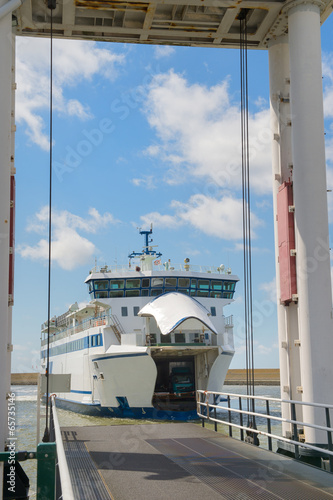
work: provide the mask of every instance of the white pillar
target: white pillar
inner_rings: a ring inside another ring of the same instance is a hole
[[[292,143],[295,219],[297,280],[299,323],[301,385],[303,390],[303,400],[307,401],[333,404],[332,392],[333,366],[332,360],[333,346],[332,297],[331,289],[326,176],[321,58],[320,21],[320,1],[314,0],[308,3],[303,0],[297,0],[287,4],[290,60],[290,83],[292,126]],[[304,408],[304,421],[325,424],[323,412]],[[325,441],[323,434],[306,428],[306,441],[318,443]]]
[[[5,371],[7,366],[8,319],[8,277],[9,257],[8,253],[9,249],[9,221],[10,163],[11,139],[11,77],[12,55],[12,43],[11,24],[12,16],[9,14],[0,19],[0,122],[0,368]],[[7,406],[6,402],[7,380],[6,374],[2,373],[0,379],[0,449],[3,450],[5,438],[7,437]],[[0,497],[2,497],[2,465],[0,468]],[[4,5],[7,0],[0,0],[0,6]]]
[[[290,74],[288,37],[284,36],[272,41],[269,47],[270,104],[272,140],[273,205],[274,219],[276,271],[277,302],[279,345],[281,399],[302,399],[296,388],[300,383],[299,347],[295,346],[295,339],[298,339],[298,306],[293,302],[286,306],[280,303],[280,278],[279,259],[277,195],[280,187],[283,183],[292,180],[292,172],[291,168],[292,160],[290,99]],[[289,405],[282,405],[282,416],[287,419],[291,418]],[[290,424],[283,424],[283,436],[290,436],[292,429]],[[302,415],[301,411],[297,413],[301,420]]]

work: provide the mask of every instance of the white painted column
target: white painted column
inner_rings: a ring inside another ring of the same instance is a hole
[[[296,388],[300,383],[299,348],[295,346],[294,340],[298,338],[298,305],[292,302],[287,306],[280,303],[280,281],[279,258],[277,213],[277,196],[280,186],[285,182],[292,180],[292,160],[290,99],[290,73],[288,36],[283,36],[271,42],[269,46],[270,105],[272,140],[273,205],[274,219],[276,276],[279,347],[281,394],[281,399],[301,399],[300,394],[297,393]],[[290,405],[282,405],[282,414],[284,418],[290,419]],[[283,423],[282,428],[284,437],[291,433],[291,425]],[[302,417],[301,410],[298,416]]]
[[[288,4],[285,8],[288,15],[290,61],[293,167],[295,218],[297,278],[300,344],[300,362],[302,394],[303,401],[308,401],[333,404],[332,384],[333,376],[333,365],[332,360],[333,342],[332,300],[328,232],[328,221],[324,129],[320,26],[320,1],[316,0],[311,1],[297,0]],[[304,419],[309,422],[325,423],[322,411],[304,408]],[[324,441],[324,436],[317,431],[306,429],[306,441],[319,443]]]
[[[7,363],[8,319],[8,276],[9,258],[8,254],[9,248],[9,224],[10,162],[11,140],[11,76],[12,54],[11,13],[0,19],[0,130],[0,367],[5,373]],[[0,379],[0,448],[3,450],[5,438],[7,437],[7,406],[6,402],[7,380],[6,374],[2,373]],[[0,470],[0,497],[2,497],[2,464]],[[7,0],[0,0],[0,7],[5,4]]]

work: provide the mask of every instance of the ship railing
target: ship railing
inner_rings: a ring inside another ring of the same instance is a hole
[[[234,324],[233,323],[233,315],[228,315],[230,316],[224,317],[224,320],[225,328],[233,328]]]
[[[74,495],[65,452],[58,419],[56,407],[55,396],[50,396],[52,409],[51,414],[51,440],[56,443],[57,460],[56,469],[56,473],[59,477],[59,481],[56,481],[56,497],[57,499],[61,498],[63,500],[74,500]]]
[[[154,261],[152,265],[153,270],[158,271],[187,271],[203,273],[212,273],[216,274],[229,275],[231,274],[231,268],[226,269],[222,267],[206,266],[187,264],[175,264],[168,262],[164,264],[154,264]],[[100,273],[121,272],[127,273],[132,272],[134,273],[138,271],[138,267],[141,269],[141,267],[138,263],[138,266],[132,265],[132,267],[115,265],[116,266],[110,266],[96,267],[89,272],[91,273]]]
[[[110,314],[104,314],[102,315],[88,318],[74,326],[68,326],[59,332],[55,333],[56,334],[51,334],[50,339],[50,343],[54,342],[61,339],[81,332],[93,327],[103,326],[111,324],[112,320]],[[43,346],[47,344],[47,339],[41,340],[41,345]]]
[[[294,449],[293,453],[296,460],[300,460],[301,456],[305,456],[305,450],[310,450],[321,459],[322,468],[333,473],[333,449],[332,438],[333,428],[331,424],[330,414],[333,410],[333,405],[307,402],[294,400],[287,400],[270,397],[197,390],[197,414],[202,420],[202,427],[207,422],[213,422],[215,432],[219,423],[229,427],[229,436],[233,437],[233,429],[237,430],[239,439],[259,446],[259,436],[263,436],[263,441],[270,451],[273,451],[273,439],[280,443],[286,443],[289,449]],[[298,420],[296,414],[300,413],[300,407],[310,407],[322,411],[322,420],[327,425],[319,425]],[[321,436],[326,436],[326,441],[321,442],[319,446],[305,441],[304,428],[309,428],[321,431]],[[290,437],[272,433],[272,426],[276,426],[290,423]],[[286,404],[289,408],[290,419],[281,416],[281,406]],[[247,418],[247,426],[243,423]]]

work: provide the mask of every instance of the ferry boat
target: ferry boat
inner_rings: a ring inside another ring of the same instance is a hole
[[[71,392],[57,394],[57,406],[85,414],[132,418],[191,420],[197,418],[195,395],[197,389],[216,391],[222,390],[226,374],[234,353],[233,330],[233,318],[224,316],[224,307],[232,303],[238,278],[222,265],[216,268],[203,268],[192,265],[187,257],[182,265],[173,265],[170,260],[162,263],[162,255],[151,246],[152,227],[148,230],[139,230],[144,239],[143,251],[129,254],[129,264],[127,268],[110,268],[106,266],[92,269],[85,281],[91,301],[81,308],[75,303],[63,315],[51,318],[49,329],[47,321],[42,326],[41,347],[42,369],[47,367],[47,338],[49,330],[49,374],[69,374],[71,378]]]

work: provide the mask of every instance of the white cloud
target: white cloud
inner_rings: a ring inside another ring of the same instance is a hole
[[[93,116],[88,106],[76,99],[68,98],[64,95],[65,88],[75,87],[84,80],[90,81],[96,74],[113,81],[117,76],[117,67],[124,62],[124,56],[113,53],[109,50],[100,48],[96,42],[65,40],[54,40],[53,51],[53,104],[54,110],[63,115],[75,116],[82,120],[88,119]],[[26,132],[31,141],[47,151],[49,142],[45,129],[46,127],[42,113],[49,108],[50,74],[50,40],[41,38],[31,38],[17,37],[17,45],[16,77],[17,81],[16,106],[16,118],[18,123],[24,123],[27,127]]]
[[[163,57],[168,57],[175,52],[175,48],[165,45],[156,45],[154,49],[154,55],[156,59],[159,59]]]
[[[230,98],[228,80],[209,88],[203,85],[189,83],[184,76],[171,71],[167,73],[156,75],[148,88],[148,93],[144,111],[151,127],[155,130],[159,140],[159,144],[150,145],[145,152],[153,156],[157,154],[169,166],[172,173],[168,173],[165,180],[175,182],[184,182],[190,175],[210,181],[221,187],[239,188],[241,183],[240,120],[239,103],[233,104]],[[260,193],[271,192],[271,138],[269,108],[267,107],[249,116],[251,167],[251,184],[254,190]]]
[[[91,208],[88,212],[90,216],[85,219],[67,211],[59,211],[53,210],[52,215],[52,224],[53,232],[51,253],[52,257],[52,261],[56,262],[60,267],[67,270],[71,270],[78,266],[86,264],[96,251],[95,245],[90,241],[78,232],[83,231],[90,233],[96,233],[100,228],[117,222],[110,213],[100,214],[95,208]],[[47,261],[48,257],[48,238],[42,238],[33,246],[24,244],[18,245],[17,250],[22,257],[37,260]],[[40,234],[47,231],[48,215],[49,214],[48,207],[43,207],[40,211],[36,213],[33,219],[27,226],[27,231]]]
[[[275,277],[271,280],[273,281],[262,283],[259,287],[259,289],[264,291],[267,295],[267,298],[275,304],[277,303],[277,296],[276,283],[276,279]]]
[[[164,216],[158,212],[152,212],[140,217],[145,225],[153,222],[154,226],[161,227],[176,228],[184,224],[189,225],[205,234],[227,240],[242,239],[242,201],[229,196],[225,196],[220,199],[214,198],[200,194],[192,195],[186,204],[175,200],[171,202],[171,207],[174,211],[173,215],[164,214]],[[251,221],[253,230],[262,223],[255,214],[251,214]],[[251,234],[255,237],[255,231]]]
[[[132,179],[132,183],[136,186],[140,187],[141,186],[146,188],[147,189],[152,189],[156,188],[155,182],[153,176],[149,175],[148,175],[141,178],[134,178]]]

